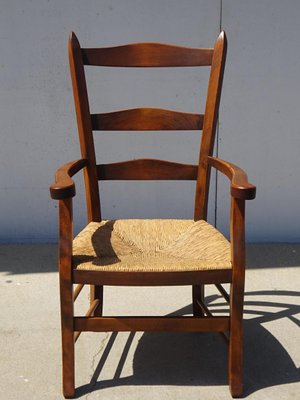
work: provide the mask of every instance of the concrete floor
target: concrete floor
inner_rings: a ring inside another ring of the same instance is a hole
[[[121,333],[117,334],[84,333],[76,344],[76,385],[78,389],[77,397],[87,399],[190,399],[230,399],[227,383],[227,348],[220,334]],[[61,385],[60,331],[56,245],[0,245],[0,398],[4,400],[62,399]],[[300,399],[300,332],[299,328],[300,310],[300,245],[272,244],[248,245],[248,253],[245,306],[245,399]],[[109,314],[191,314],[191,291],[190,287],[164,288],[123,288],[105,287],[104,313]],[[207,300],[219,314],[225,309],[224,303],[212,286],[207,288]],[[83,312],[88,299],[87,291],[79,296],[78,313]]]

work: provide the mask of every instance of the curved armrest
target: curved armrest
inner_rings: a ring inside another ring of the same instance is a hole
[[[237,166],[226,161],[222,160],[218,158],[208,156],[208,163],[227,176],[231,181],[231,195],[235,198],[241,199],[248,200],[254,199],[256,194],[256,186],[248,182],[247,174],[243,170]]]
[[[55,183],[50,186],[50,194],[52,199],[59,200],[74,197],[75,195],[75,182],[70,178],[74,175],[84,167],[88,165],[88,159],[80,159],[75,161],[70,162],[64,165],[57,170],[55,174]]]

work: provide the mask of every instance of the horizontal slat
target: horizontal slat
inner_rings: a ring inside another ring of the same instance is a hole
[[[206,332],[210,331],[223,332],[229,330],[229,317],[206,317],[202,318],[188,317],[74,317],[74,327],[76,331],[92,331],[96,332],[119,331],[139,331],[158,332],[162,331],[193,332]]]
[[[188,113],[154,108],[135,108],[137,109],[132,109],[113,112],[108,113],[94,114],[91,115],[93,130],[103,130],[110,131],[114,130],[125,131],[136,130],[134,131],[155,130],[202,130],[204,116],[201,114]]]
[[[177,46],[157,43],[137,43],[120,46],[103,48],[82,48],[83,63],[86,65],[103,66],[124,67],[169,67],[192,66],[207,66],[211,65],[213,53],[213,49],[209,48],[202,49]]]
[[[103,164],[97,165],[98,180],[196,180],[197,176],[198,166],[194,165],[189,165],[154,159],[137,159],[139,160],[134,160],[108,164]]]
[[[117,272],[85,270],[73,270],[73,281],[76,283],[81,283],[101,285],[135,286],[159,286],[203,284],[228,283],[232,282],[232,269],[225,269],[221,270],[192,271],[182,272],[127,272]]]

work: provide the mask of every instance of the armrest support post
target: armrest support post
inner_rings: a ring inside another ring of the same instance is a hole
[[[66,278],[66,282],[71,281],[72,261],[72,252],[73,230],[73,209],[72,198],[68,198],[59,200],[59,264],[60,276]]]

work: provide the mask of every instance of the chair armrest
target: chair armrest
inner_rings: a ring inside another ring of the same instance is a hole
[[[248,178],[246,173],[242,169],[237,166],[233,164],[215,157],[208,156],[208,164],[214,167],[219,171],[226,175],[231,181],[231,194],[234,198],[246,200],[250,200],[255,198],[256,194],[256,186],[248,182]]]
[[[76,193],[75,190],[75,182],[70,178],[83,168],[88,165],[88,159],[80,159],[75,161],[70,162],[62,166],[56,171],[55,176],[55,182],[50,187],[50,194],[52,199],[59,200],[70,198],[74,197]]]

